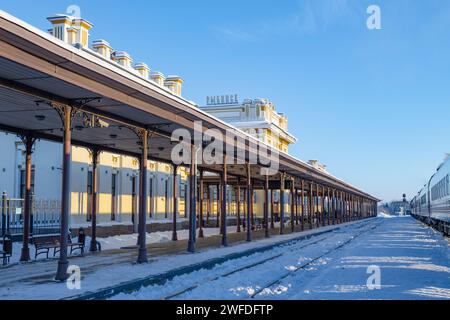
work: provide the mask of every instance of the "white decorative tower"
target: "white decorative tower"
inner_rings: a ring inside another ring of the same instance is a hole
[[[134,69],[139,72],[139,73],[143,78],[147,79],[149,78],[150,70],[150,69],[146,63],[140,62],[135,64]]]
[[[78,44],[84,47],[88,47],[89,41],[89,32],[93,26],[91,23],[84,19],[78,18],[63,14],[60,14],[46,19],[51,23],[53,27],[51,31],[52,35],[61,40],[69,44],[74,45]]]
[[[107,59],[111,59],[111,55],[113,51],[112,47],[110,45],[107,41],[101,39],[99,40],[95,40],[92,45],[93,50],[95,51]]]
[[[131,68],[132,62],[131,56],[126,52],[122,51],[117,51],[113,53],[112,58],[115,61],[119,64],[126,68]]]

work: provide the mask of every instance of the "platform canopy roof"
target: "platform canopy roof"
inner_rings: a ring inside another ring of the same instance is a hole
[[[98,146],[107,151],[139,157],[140,151],[139,141],[133,128],[147,128],[151,133],[149,143],[149,152],[151,159],[171,163],[171,152],[173,143],[170,138],[174,130],[183,128],[194,134],[194,121],[200,121],[204,130],[214,128],[224,133],[231,132],[246,140],[245,148],[247,157],[256,152],[254,145],[263,143],[234,127],[200,110],[196,105],[141,77],[136,73],[123,67],[112,61],[108,61],[88,49],[74,47],[0,10],[0,129],[21,134],[32,131],[39,138],[55,141],[62,141],[62,124],[58,113],[53,106],[60,104],[73,106],[78,112],[74,119],[72,137],[74,145],[89,147]],[[319,183],[376,201],[378,199],[341,180],[306,163],[288,154],[280,152],[279,157],[280,170],[293,177]],[[235,164],[228,166],[228,175],[245,178],[246,174],[244,165]],[[252,179],[265,180],[260,171],[261,165],[252,165]],[[201,165],[200,167],[211,172],[222,172],[222,165]],[[87,125],[93,115],[101,120],[101,125],[92,127]],[[272,176],[271,180],[276,180],[279,176]]]

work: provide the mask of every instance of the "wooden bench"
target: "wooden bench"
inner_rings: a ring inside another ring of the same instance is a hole
[[[263,229],[264,225],[264,220],[259,219],[255,219],[255,224],[254,226],[255,230],[259,230]]]
[[[73,242],[71,237],[69,233],[68,240],[68,249],[70,249],[69,255],[72,255],[73,252],[77,250],[80,250],[80,254],[83,256],[84,255],[85,241],[85,236],[84,229],[82,232],[80,228],[80,231],[78,237],[77,242]],[[59,247],[55,250],[54,255],[60,251],[60,249]]]
[[[60,244],[60,235],[46,235],[44,236],[33,236],[32,241],[35,247],[35,260],[41,254],[46,254],[47,260],[49,257],[49,253],[52,248],[53,250],[53,256],[57,255],[56,254],[56,250],[59,248]]]
[[[60,235],[46,235],[44,236],[37,236],[33,237],[33,243],[35,247],[35,260],[41,254],[46,254],[47,260],[49,257],[49,253],[53,248],[53,258],[60,252]],[[73,252],[80,249],[81,255],[84,255],[85,241],[85,237],[84,233],[80,233],[78,237],[78,242],[73,242],[69,233],[68,238],[68,249],[70,249],[69,255],[72,255]]]
[[[2,257],[3,263],[4,266],[8,264],[12,255],[13,246],[11,237],[6,235],[3,239],[2,241],[3,247],[1,251],[0,249],[0,257]]]

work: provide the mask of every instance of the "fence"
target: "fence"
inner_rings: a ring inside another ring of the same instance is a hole
[[[30,234],[49,234],[58,232],[60,225],[60,216],[61,208],[60,201],[56,200],[42,199],[36,199],[32,195],[31,200],[30,231]],[[0,236],[2,237],[6,234],[10,234],[16,237],[23,235],[24,213],[24,199],[18,199],[8,198],[5,193],[0,199],[1,220],[0,218]]]

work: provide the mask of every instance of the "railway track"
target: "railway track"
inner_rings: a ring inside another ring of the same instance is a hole
[[[361,236],[377,228],[381,223],[379,222],[373,226],[364,230],[356,235],[352,237],[348,240],[329,250],[322,254],[299,266],[289,270],[286,274],[272,281],[260,288],[250,295],[249,299],[254,299],[258,295],[265,291],[267,289],[269,289],[274,286],[281,283],[285,279],[293,275],[296,271],[302,270],[311,265],[315,262],[332,253],[342,248]]]
[[[280,253],[267,258],[262,259],[258,261],[238,268],[220,275],[219,275],[199,281],[188,287],[171,293],[166,295],[159,299],[164,300],[170,300],[176,298],[189,292],[203,285],[207,282],[214,281],[226,278],[239,272],[252,269],[279,258],[283,256],[290,255],[301,250],[318,243],[326,239],[331,235],[327,234],[328,235],[318,236],[320,237],[299,247],[297,247],[293,250],[288,252]],[[365,230],[357,235],[356,237],[352,237],[350,240],[343,243],[339,246],[332,249],[319,257],[318,257],[299,267],[300,268],[304,268],[321,258],[323,256],[347,244],[358,236],[375,228],[375,227],[369,230]],[[272,283],[275,284],[285,278],[288,275],[281,277]],[[359,226],[353,228],[358,229],[356,230],[366,227],[365,223]],[[251,298],[258,294],[268,287],[265,287],[261,290],[254,294]],[[294,240],[293,242],[283,246],[288,246],[294,243],[299,242]],[[335,234],[339,233],[339,231],[335,231]],[[308,239],[309,241],[315,237]],[[269,286],[273,285],[271,283]]]

